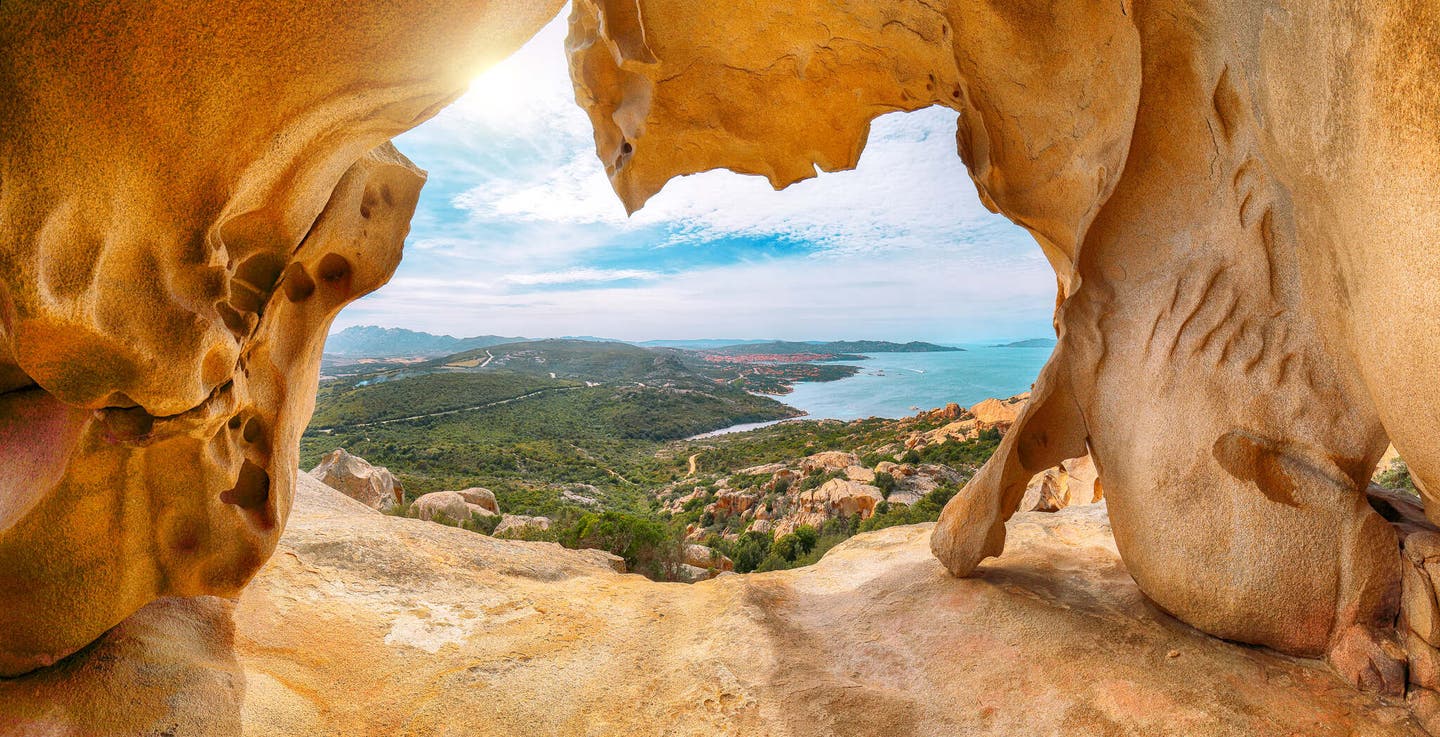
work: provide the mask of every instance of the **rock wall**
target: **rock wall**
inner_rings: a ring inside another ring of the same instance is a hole
[[[289,513],[300,433],[310,418],[322,344],[331,320],[341,306],[386,282],[396,265],[424,175],[386,142],[455,99],[478,67],[515,49],[558,10],[560,2],[400,2],[359,5],[338,0],[280,0],[203,6],[171,0],[137,3],[77,2],[0,4],[0,317],[0,605],[0,676],[24,672],[75,651],[159,595],[236,595],[271,554]]]
[[[1425,488],[1440,488],[1440,396],[1433,378],[1440,258],[1425,238],[1440,227],[1440,17],[1434,3],[1177,2],[799,2],[735,9],[698,0],[575,1],[568,44],[578,100],[592,116],[598,152],[620,197],[633,211],[672,177],[717,168],[766,176],[776,187],[855,164],[874,116],[940,104],[957,111],[957,149],[986,204],[1032,232],[1057,274],[1056,349],[999,452],[945,511],[932,539],[936,555],[958,576],[1005,549],[1005,526],[1034,474],[1089,451],[1103,480],[1119,549],[1142,590],[1162,607],[1210,634],[1308,656],[1328,655],[1345,678],[1366,688],[1399,694],[1407,671],[1394,634],[1401,582],[1397,537],[1364,500],[1364,485],[1390,437]]]

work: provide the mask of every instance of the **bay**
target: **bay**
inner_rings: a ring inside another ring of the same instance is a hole
[[[858,375],[831,382],[798,382],[791,393],[775,398],[808,413],[810,419],[850,420],[868,417],[899,418],[955,402],[966,408],[989,397],[1004,398],[1028,391],[1053,349],[1049,347],[1010,347],[965,346],[964,352],[904,353],[872,354],[867,360],[842,362],[862,369]]]

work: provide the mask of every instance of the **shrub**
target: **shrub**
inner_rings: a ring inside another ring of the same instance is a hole
[[[1397,459],[1376,478],[1376,482],[1381,486],[1388,489],[1405,491],[1411,494],[1419,494],[1406,464],[1403,460]]]
[[[460,526],[465,529],[487,535],[492,535],[494,531],[498,526],[501,520],[501,515],[494,515],[484,516],[476,514],[472,515],[471,519]]]
[[[594,548],[608,551],[624,558],[628,569],[658,580],[672,579],[682,559],[681,546],[665,526],[654,520],[621,512],[607,511],[582,515],[575,524],[562,532],[560,538],[561,544],[571,548]]]
[[[736,572],[742,573],[754,571],[764,560],[769,555],[773,540],[772,534],[748,531],[741,534],[736,541],[727,545],[721,546],[721,551],[733,561]]]
[[[730,487],[737,490],[741,490],[758,487],[767,480],[770,476],[762,474],[741,474],[737,473],[730,476],[728,482]]]
[[[896,484],[896,480],[893,475],[887,472],[876,472],[873,484],[880,489],[883,498],[888,499]]]
[[[808,553],[813,550],[818,541],[818,534],[814,527],[807,525],[799,525],[792,534],[796,537],[800,544],[802,553]]]

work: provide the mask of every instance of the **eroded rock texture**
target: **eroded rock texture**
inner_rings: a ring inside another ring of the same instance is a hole
[[[1405,657],[1393,633],[1401,588],[1396,534],[1364,501],[1364,486],[1389,436],[1426,488],[1440,489],[1440,412],[1431,356],[1440,339],[1437,250],[1428,242],[1440,225],[1440,10],[1432,3],[1174,2],[798,2],[734,8],[698,0],[576,0],[568,45],[578,100],[591,114],[599,154],[620,196],[633,211],[672,177],[720,167],[765,176],[776,186],[856,164],[872,117],[939,104],[958,111],[957,148],[985,203],[1032,232],[1057,272],[1056,350],[995,458],[948,507],[933,536],[934,551],[953,573],[967,575],[1004,548],[1005,526],[1034,474],[1089,451],[1102,477],[1119,551],[1142,590],[1164,609],[1211,634],[1309,656],[1329,655],[1340,674],[1363,687],[1397,694],[1405,687]]]
[[[281,0],[203,7],[191,3],[21,2],[0,4],[0,330],[0,629],[0,676],[31,670],[76,650],[160,595],[236,594],[269,557],[288,515],[300,433],[309,418],[324,335],[339,307],[387,281],[395,267],[424,175],[386,142],[456,97],[480,63],[508,54],[558,10],[558,2],[386,3]]]
[[[0,737],[27,737],[36,733],[112,737],[173,733],[208,737],[454,735],[741,737],[1112,735],[1119,737],[1419,737],[1423,732],[1400,702],[1351,690],[1316,663],[1220,641],[1174,622],[1145,600],[1119,560],[1102,504],[1014,516],[1011,548],[969,580],[950,577],[928,550],[929,525],[895,527],[851,538],[810,567],[762,574],[728,575],[692,585],[663,584],[615,572],[606,553],[496,539],[428,522],[383,515],[301,475],[291,521],[273,557],[232,608],[155,603],[59,669],[0,682]]]

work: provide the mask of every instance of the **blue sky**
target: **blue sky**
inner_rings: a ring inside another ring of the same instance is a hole
[[[881,117],[855,171],[824,174],[776,193],[760,178],[715,171],[675,180],[629,219],[596,159],[588,118],[574,102],[563,50],[566,12],[519,52],[474,80],[470,92],[429,122],[395,139],[396,147],[429,172],[399,270],[390,284],[343,311],[333,329],[369,324],[459,335],[498,334],[537,337],[586,334],[633,340],[661,338],[910,339],[961,342],[1049,336],[1055,278],[1028,233],[982,207],[954,149],[955,112],[937,108]]]

